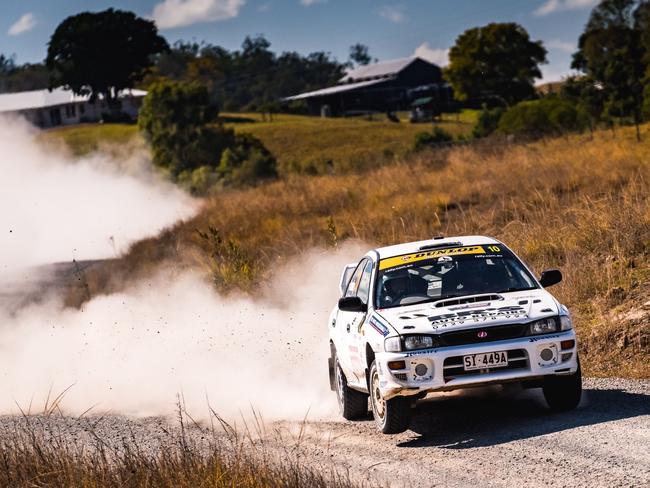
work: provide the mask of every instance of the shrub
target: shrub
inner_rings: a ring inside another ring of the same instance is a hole
[[[433,147],[453,141],[453,136],[443,129],[436,126],[432,132],[423,132],[416,134],[415,138],[414,147],[413,147],[415,151],[420,151],[424,149]]]
[[[217,170],[226,180],[239,183],[277,176],[276,161],[273,156],[260,140],[249,134],[236,134],[233,145],[225,150],[221,156],[220,163]]]
[[[501,118],[505,110],[501,107],[490,108],[484,107],[480,113],[472,132],[473,137],[478,138],[487,137],[497,130]]]
[[[154,163],[169,172],[172,177],[193,193],[204,194],[218,182],[243,182],[277,175],[275,159],[259,140],[248,134],[235,135],[234,131],[216,122],[218,111],[210,99],[208,91],[203,85],[163,81],[153,85],[145,98],[139,117],[138,125],[151,145]]]
[[[151,145],[154,164],[167,170],[176,178],[182,171],[191,171],[202,166],[217,166],[223,151],[234,142],[234,131],[218,126],[206,125],[215,120],[218,114],[216,106],[211,103],[206,87],[196,84],[163,81],[154,84],[145,98],[138,119],[138,125]]]
[[[537,138],[545,136],[560,135],[572,131],[578,131],[584,129],[587,123],[583,113],[571,101],[555,98],[547,98],[539,100],[522,102],[510,108],[504,113],[499,122],[498,131],[505,134],[524,136],[532,138]]]

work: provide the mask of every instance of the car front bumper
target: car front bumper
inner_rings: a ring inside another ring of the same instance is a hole
[[[575,373],[578,367],[577,356],[577,344],[574,329],[563,332],[476,344],[391,353],[387,352],[378,353],[376,357],[380,378],[380,391],[383,398],[388,399],[398,396],[410,396],[437,391],[448,391],[472,386],[540,378],[549,375],[563,375]],[[463,356],[505,350],[508,358],[508,365],[504,367],[465,371],[463,364]],[[388,362],[404,361],[405,367],[401,369],[389,369]],[[568,347],[567,341],[573,341],[573,347]]]

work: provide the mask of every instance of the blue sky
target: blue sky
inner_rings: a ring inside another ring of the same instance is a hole
[[[55,28],[65,17],[83,11],[96,11],[111,7],[131,10],[142,16],[156,19],[163,35],[171,43],[179,39],[211,42],[232,49],[238,48],[246,35],[265,34],[275,51],[295,50],[304,54],[315,51],[329,51],[341,61],[347,60],[349,46],[359,41],[369,46],[371,55],[381,60],[418,54],[442,64],[446,58],[446,52],[458,35],[468,28],[492,22],[514,21],[523,25],[534,40],[543,40],[549,52],[549,63],[543,67],[545,80],[555,80],[568,73],[571,55],[590,12],[598,0],[405,0],[401,1],[355,0],[63,0],[24,0],[14,3],[3,0],[0,5],[0,53],[16,55],[17,62],[35,62],[45,58],[47,40]]]

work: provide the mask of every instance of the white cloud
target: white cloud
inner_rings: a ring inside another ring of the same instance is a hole
[[[225,20],[236,17],[245,3],[245,0],[165,0],[155,6],[151,16],[154,20],[159,28],[163,29],[186,26],[199,23]]]
[[[399,5],[393,6],[387,5],[382,7],[377,11],[378,15],[394,23],[401,23],[405,21],[406,17],[403,10],[403,6]]]
[[[29,12],[21,16],[15,23],[11,25],[8,31],[8,35],[14,36],[30,31],[37,23],[36,19],[33,13]]]
[[[416,48],[413,54],[414,57],[419,57],[433,63],[443,67],[449,63],[448,54],[449,56],[449,49],[432,48],[428,42],[424,42]]]
[[[308,7],[318,3],[325,3],[328,1],[326,0],[300,0],[300,2],[303,6]]]
[[[570,10],[576,10],[591,7],[599,3],[600,0],[546,0],[542,5],[535,10],[534,14],[538,16],[544,16],[556,12]]]
[[[563,41],[558,39],[552,39],[545,43],[545,44],[549,49],[561,51],[568,53],[572,53],[578,49],[575,43]]]

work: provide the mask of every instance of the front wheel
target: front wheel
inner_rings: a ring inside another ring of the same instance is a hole
[[[544,379],[543,388],[543,393],[549,407],[553,411],[558,412],[571,410],[576,408],[581,401],[582,387],[581,368],[578,360],[578,369],[574,374],[565,376],[549,376]]]
[[[346,377],[342,370],[337,357],[335,355],[334,360],[334,369],[336,392],[341,414],[346,420],[356,420],[365,417],[368,412],[368,395],[352,389],[348,386]]]
[[[380,381],[376,362],[373,362],[370,371],[370,396],[374,420],[381,432],[387,434],[395,434],[403,432],[409,428],[412,416],[411,401],[409,398],[399,396],[385,401],[381,396],[379,385]]]

